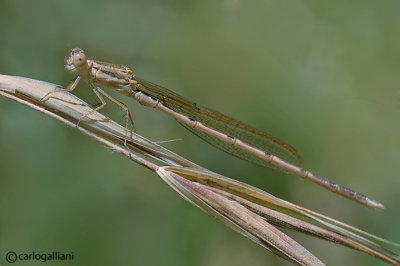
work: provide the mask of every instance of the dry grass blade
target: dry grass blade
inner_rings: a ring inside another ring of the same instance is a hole
[[[295,241],[278,230],[273,225],[288,228],[341,244],[366,253],[389,263],[400,265],[400,257],[372,241],[388,242],[355,228],[330,218],[277,198],[263,191],[240,182],[209,171],[134,133],[128,139],[127,146],[132,150],[163,163],[169,166],[162,167],[132,153],[121,145],[124,141],[126,129],[100,113],[94,112],[82,121],[78,130],[109,148],[127,157],[133,161],[155,172],[169,185],[187,200],[204,211],[238,232],[284,258],[296,264],[305,265],[323,265],[320,260]],[[25,78],[0,75],[0,95],[39,111],[72,127],[76,127],[76,123],[82,115],[86,114],[92,110],[85,102],[68,93],[60,93],[44,103],[39,100],[50,91],[57,87],[53,84]]]
[[[93,109],[86,103],[72,94],[68,93],[59,93],[48,99],[45,103],[40,100],[49,92],[61,87],[57,85],[37,80],[19,77],[0,75],[0,92],[5,96],[14,96],[21,103],[56,118],[55,115],[63,119],[62,123],[68,123],[69,126],[75,127],[77,122],[82,115],[91,112]],[[128,141],[127,146],[132,150],[149,157],[160,161],[169,165],[181,166],[198,167],[197,165],[141,136],[132,132]],[[96,134],[117,144],[122,144],[126,135],[125,128],[99,112],[95,112],[83,119],[77,128],[78,130],[87,129]]]
[[[394,265],[400,265],[400,257],[396,254],[369,240],[366,237],[396,246],[398,246],[398,244],[383,240],[372,235],[328,217],[324,216],[275,197],[261,190],[241,182],[213,173],[199,169],[194,169],[175,167],[164,167],[163,171],[172,172],[193,182],[199,183],[205,186],[211,191],[231,201],[236,202],[238,206],[244,207],[249,211],[261,217],[266,221],[277,226],[282,227],[301,232],[336,243],[364,252]],[[248,231],[246,227],[244,231]]]
[[[324,265],[321,261],[302,246],[292,239],[277,229],[256,213],[246,208],[237,201],[217,192],[216,190],[196,182],[193,182],[165,168],[160,168],[157,173],[173,188],[186,199],[225,224],[235,230],[278,255],[295,264],[304,265]]]
[[[263,217],[269,222],[278,226],[309,234],[332,242],[341,244],[366,253],[393,264],[400,265],[400,257],[392,252],[384,248],[367,238],[394,246],[399,246],[399,244],[388,241],[375,236],[353,227],[333,219],[314,212],[278,198],[257,188],[251,186],[245,183],[199,169],[193,169],[177,167],[165,167],[165,170],[173,172],[189,180],[197,182],[207,186],[217,193],[237,202],[254,212]]]

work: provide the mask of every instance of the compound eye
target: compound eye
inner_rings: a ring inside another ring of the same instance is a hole
[[[79,66],[85,63],[86,61],[86,55],[82,52],[77,52],[79,53],[75,53],[73,56],[74,61],[74,65]]]

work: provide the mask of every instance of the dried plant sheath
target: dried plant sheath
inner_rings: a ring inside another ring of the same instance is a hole
[[[378,245],[375,241],[380,241],[389,244],[396,245],[338,221],[277,198],[263,191],[238,181],[219,175],[199,166],[152,142],[132,132],[127,140],[127,146],[134,151],[168,165],[163,168],[143,158],[139,157],[120,145],[124,143],[126,136],[125,128],[116,123],[107,117],[96,112],[84,102],[78,98],[68,93],[59,93],[44,103],[39,100],[50,91],[58,86],[49,83],[25,78],[0,75],[0,95],[39,111],[70,126],[75,127],[78,120],[85,114],[92,112],[88,117],[82,120],[78,130],[106,146],[155,172],[169,185],[187,200],[226,225],[271,251],[296,264],[305,265],[323,265],[320,260],[295,241],[275,228],[273,225],[284,227],[341,244],[363,252],[395,265],[400,265],[400,260],[399,256]]]
[[[268,222],[275,225],[311,235],[364,252],[392,264],[400,265],[400,257],[392,252],[365,238],[367,237],[397,246],[398,244],[389,242],[378,238],[360,230],[314,212],[277,198],[263,191],[251,186],[229,178],[221,176],[215,173],[205,172],[200,169],[195,169],[171,167],[163,167],[162,171],[172,172],[187,179],[204,185],[211,191],[232,201],[245,208],[253,214],[263,218]],[[204,210],[214,216],[210,211]],[[260,244],[258,240],[251,239]],[[187,199],[190,195],[185,196]]]
[[[7,92],[15,95],[20,98],[32,103],[37,106],[47,109],[76,124],[79,119],[83,114],[87,114],[93,110],[88,104],[72,94],[68,93],[59,93],[50,98],[44,103],[40,100],[49,92],[58,88],[62,89],[62,87],[54,84],[28,78],[0,75],[0,91]],[[180,166],[199,167],[195,164],[185,159],[155,143],[139,135],[132,132],[130,135],[130,139],[127,144],[130,149],[170,165]],[[125,128],[99,112],[95,112],[81,121],[80,126],[88,129],[105,138],[120,144],[123,143],[125,136]]]
[[[270,250],[276,254],[295,264],[304,265],[324,265],[320,260],[299,244],[266,221],[260,216],[246,208],[234,200],[232,200],[225,196],[217,193],[208,187],[196,182],[193,182],[167,170],[167,168],[161,168],[157,171],[161,177],[186,199],[213,216],[225,224],[264,247]]]

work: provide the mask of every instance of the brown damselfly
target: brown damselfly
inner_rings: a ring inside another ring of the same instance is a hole
[[[78,76],[63,90],[55,90],[48,93],[41,101],[47,100],[55,92],[71,91],[75,89],[82,76],[86,76],[89,85],[100,100],[102,104],[95,108],[93,112],[102,109],[106,104],[105,97],[115,103],[126,112],[126,133],[128,137],[129,120],[134,125],[128,108],[122,103],[109,95],[98,86],[102,85],[112,88],[136,100],[141,104],[161,111],[174,118],[189,130],[214,146],[224,151],[240,158],[262,166],[269,167],[294,174],[302,178],[313,182],[333,192],[370,208],[385,208],[382,204],[369,198],[364,195],[320,177],[302,168],[302,160],[294,148],[282,141],[268,134],[222,114],[199,105],[186,99],[167,89],[139,78],[127,67],[115,64],[94,60],[87,59],[83,50],[79,48],[73,48],[66,60],[66,67],[68,71],[77,72]],[[79,120],[78,124],[84,117],[88,117],[92,112],[83,115]]]

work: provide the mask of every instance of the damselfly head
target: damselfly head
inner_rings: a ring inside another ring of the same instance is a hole
[[[79,71],[85,66],[87,61],[86,56],[83,50],[79,48],[75,48],[71,50],[69,55],[65,60],[66,64],[65,67],[68,71],[75,72]]]

